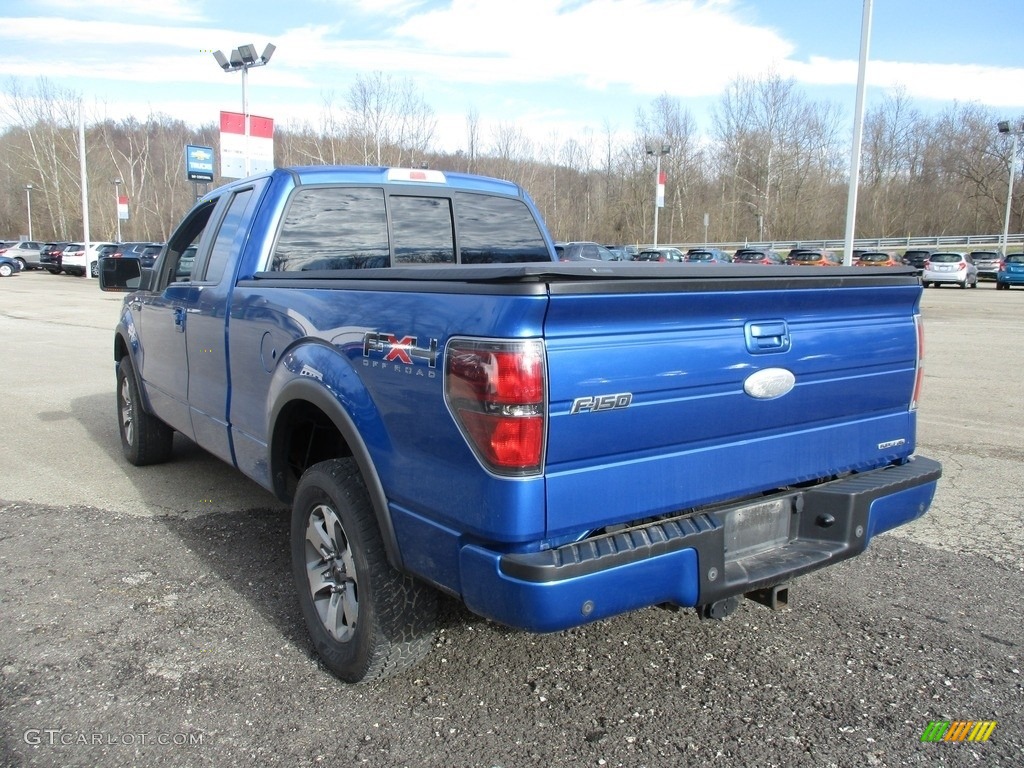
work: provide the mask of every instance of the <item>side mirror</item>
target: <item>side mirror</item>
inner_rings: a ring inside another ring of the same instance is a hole
[[[142,283],[142,272],[140,260],[134,257],[125,257],[113,258],[109,257],[99,259],[99,285],[101,290],[109,292],[128,292],[138,290]]]

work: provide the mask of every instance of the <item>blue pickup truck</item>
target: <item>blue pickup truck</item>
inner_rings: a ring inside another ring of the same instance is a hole
[[[149,271],[131,257],[101,261],[101,288],[128,291],[114,336],[117,411],[124,455],[135,466],[168,460],[175,430],[290,503],[292,572],[309,634],[326,667],[347,682],[376,680],[414,664],[432,647],[439,591],[457,597],[473,612],[510,626],[538,632],[556,631],[648,606],[693,607],[702,617],[724,617],[746,596],[773,606],[785,602],[792,579],[863,552],[873,536],[921,516],[931,503],[942,468],[934,460],[913,455],[922,366],[921,286],[914,271],[671,265],[560,263],[530,196],[510,182],[439,171],[357,167],[282,168],[219,188],[195,204]]]

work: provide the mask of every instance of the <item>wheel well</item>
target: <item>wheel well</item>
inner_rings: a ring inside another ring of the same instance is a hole
[[[299,479],[308,467],[325,460],[352,456],[351,448],[331,418],[322,409],[307,401],[298,400],[288,403],[280,413],[274,428],[272,455],[274,489],[279,498],[288,501],[292,499]]]

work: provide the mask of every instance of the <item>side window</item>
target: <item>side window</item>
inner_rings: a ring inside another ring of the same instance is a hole
[[[389,266],[389,243],[383,189],[336,187],[311,187],[299,189],[291,198],[271,260],[271,271],[299,271],[349,269]]]
[[[396,264],[438,264],[455,262],[454,240],[450,202],[448,198],[391,196],[390,202],[394,243],[394,258]]]
[[[219,283],[223,275],[226,265],[234,252],[236,238],[245,219],[244,213],[255,191],[250,187],[235,194],[221,223],[205,267],[201,267],[201,274],[191,274],[192,266],[186,261],[187,255],[185,251],[179,262],[179,274],[185,270],[181,267],[187,267],[193,281],[198,281]],[[198,245],[198,238],[191,244]]]
[[[468,263],[551,262],[551,257],[537,223],[529,208],[522,200],[464,192],[458,192],[454,195],[457,236],[460,262]]]
[[[160,291],[170,283],[187,279],[178,276],[180,260],[184,251],[191,245],[198,243],[220,198],[207,200],[201,205],[193,210],[174,232],[168,241],[162,257],[157,258],[153,268],[159,271],[155,286]]]

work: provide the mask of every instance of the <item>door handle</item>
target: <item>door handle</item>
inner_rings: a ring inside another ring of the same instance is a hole
[[[174,307],[173,311],[174,313],[174,321],[177,332],[184,332],[185,318],[186,316],[185,307]]]

